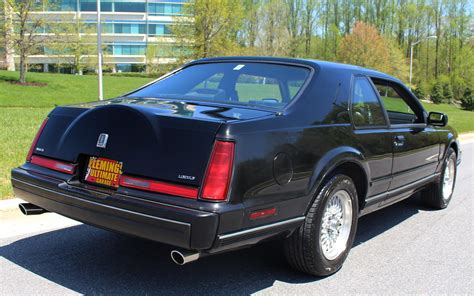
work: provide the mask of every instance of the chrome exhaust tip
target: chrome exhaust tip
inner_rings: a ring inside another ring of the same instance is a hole
[[[171,257],[174,263],[178,265],[182,265],[198,260],[201,256],[199,252],[188,251],[180,250],[174,250],[172,251],[171,252]]]
[[[19,206],[20,211],[25,215],[37,215],[42,214],[48,212],[48,211],[33,204],[29,203],[20,203]]]

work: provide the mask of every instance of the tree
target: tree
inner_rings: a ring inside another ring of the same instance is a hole
[[[259,18],[259,12],[261,8],[261,0],[244,0],[243,4],[244,8],[245,14],[243,21],[242,34],[242,41],[241,43],[252,49],[255,48],[260,25]]]
[[[177,68],[181,57],[184,55],[180,51],[181,49],[169,44],[155,43],[148,43],[146,53],[146,61],[147,59],[146,71],[148,74],[152,74],[157,76],[161,76]],[[174,63],[169,61],[174,59]]]
[[[314,33],[314,29],[316,21],[316,0],[306,0],[305,2],[303,14],[303,24],[302,24],[304,36],[305,50],[305,56],[308,57],[310,56],[312,38]]]
[[[409,68],[406,60],[399,46],[395,41],[396,40],[384,38],[388,52],[388,59],[385,66],[385,71],[390,74],[404,81],[408,81],[409,72]]]
[[[197,0],[192,3],[185,4],[183,11],[185,16],[176,18],[176,22],[171,29],[180,45],[191,49],[190,54],[190,58],[198,58],[222,55],[237,54],[239,47],[237,40],[238,31],[241,27],[243,16],[243,7],[241,1],[223,0]]]
[[[296,57],[297,55],[298,48],[302,40],[302,33],[303,27],[301,23],[302,17],[302,10],[303,0],[285,0],[286,8],[287,21],[286,23],[289,36],[289,47],[288,52],[291,57]]]
[[[376,69],[381,70],[386,70],[387,66],[386,65],[390,55],[386,47],[386,43],[382,37],[380,36],[375,27],[358,21],[353,28],[352,33],[345,36],[342,40],[339,47],[338,60],[342,62]]]
[[[469,87],[465,89],[463,96],[461,99],[461,106],[466,110],[470,110],[470,111],[474,110],[474,97],[471,88],[470,89]]]
[[[436,82],[433,88],[433,90],[430,97],[432,102],[436,104],[439,104],[443,102],[444,101],[443,88],[442,84],[440,82]]]
[[[73,21],[68,20],[64,20],[52,26],[54,33],[54,38],[50,42],[49,47],[62,63],[70,66],[75,74],[81,73],[84,67],[96,64],[96,60],[89,58],[97,54],[97,48],[95,44],[96,36],[95,38],[96,29],[89,26],[79,18],[75,18]]]
[[[261,17],[263,21],[260,32],[259,41],[259,49],[263,54],[272,56],[279,55],[287,55],[290,41],[291,43],[290,36],[286,23],[288,11],[287,8],[283,2],[279,0],[266,0],[261,11],[262,16]]]
[[[445,101],[450,104],[453,103],[454,97],[453,91],[451,85],[452,84],[447,83],[443,85],[443,96]]]
[[[413,94],[420,100],[426,99],[425,98],[426,95],[422,87],[417,87],[417,88],[413,90]]]
[[[15,71],[15,65],[13,56],[14,50],[14,45],[11,37],[13,33],[13,13],[10,6],[8,6],[5,0],[0,1],[0,43],[4,49],[4,67],[9,71]]]
[[[31,14],[33,11],[39,9],[38,4],[42,6],[46,5],[43,1],[39,2],[35,0],[24,0],[20,1],[12,0],[4,0],[5,2],[6,9],[11,11],[13,15],[13,25],[15,29],[13,34],[10,35],[11,41],[14,46],[18,51],[20,61],[19,66],[20,73],[19,81],[22,85],[26,83],[27,61],[28,56],[40,45],[44,45],[48,39],[43,35],[35,33],[45,26],[45,21],[41,16]]]

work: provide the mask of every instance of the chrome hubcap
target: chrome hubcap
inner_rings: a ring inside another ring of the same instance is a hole
[[[455,164],[453,159],[449,159],[444,172],[443,181],[443,198],[444,200],[448,200],[453,192],[455,175]]]
[[[323,213],[320,231],[320,244],[324,257],[329,260],[333,260],[346,250],[347,246],[347,242],[350,234],[352,223],[352,202],[349,193],[344,190],[339,190],[332,195],[328,200]]]

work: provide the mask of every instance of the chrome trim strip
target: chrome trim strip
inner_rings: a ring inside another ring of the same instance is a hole
[[[219,235],[218,236],[219,240],[223,240],[239,236],[245,235],[251,233],[269,229],[280,226],[297,222],[305,220],[305,216],[300,216],[302,217],[298,217],[287,220],[274,223],[265,225],[236,232],[227,234]]]
[[[192,226],[188,223],[182,222],[154,216],[149,215],[128,210],[107,205],[83,199],[70,195],[60,192],[52,190],[23,181],[15,178],[10,178],[14,181],[17,182],[49,192],[61,195],[65,197],[73,199],[82,202],[90,204],[97,206],[106,208],[121,212],[144,217],[160,221],[172,223],[187,226]],[[61,203],[69,206],[78,207],[77,206],[64,203],[42,196],[42,197],[58,203]],[[35,194],[33,191],[29,193]],[[17,189],[25,190],[21,188]]]
[[[432,175],[408,184],[390,191],[384,192],[383,193],[366,198],[366,202],[372,202],[372,201],[380,199],[385,198],[388,196],[396,195],[400,193],[403,193],[403,191],[407,190],[412,187],[416,187],[416,186],[424,183],[440,175],[440,173],[436,173]]]

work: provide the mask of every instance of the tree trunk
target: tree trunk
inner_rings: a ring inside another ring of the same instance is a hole
[[[27,72],[26,65],[26,55],[22,54],[20,56],[20,76],[19,81],[21,84],[25,84],[26,82],[26,70]]]
[[[14,50],[12,38],[14,33],[13,22],[13,17],[12,19],[13,12],[11,6],[4,0],[4,12],[3,10],[5,22],[4,26],[5,32],[5,62],[8,71],[15,71],[14,54]]]

